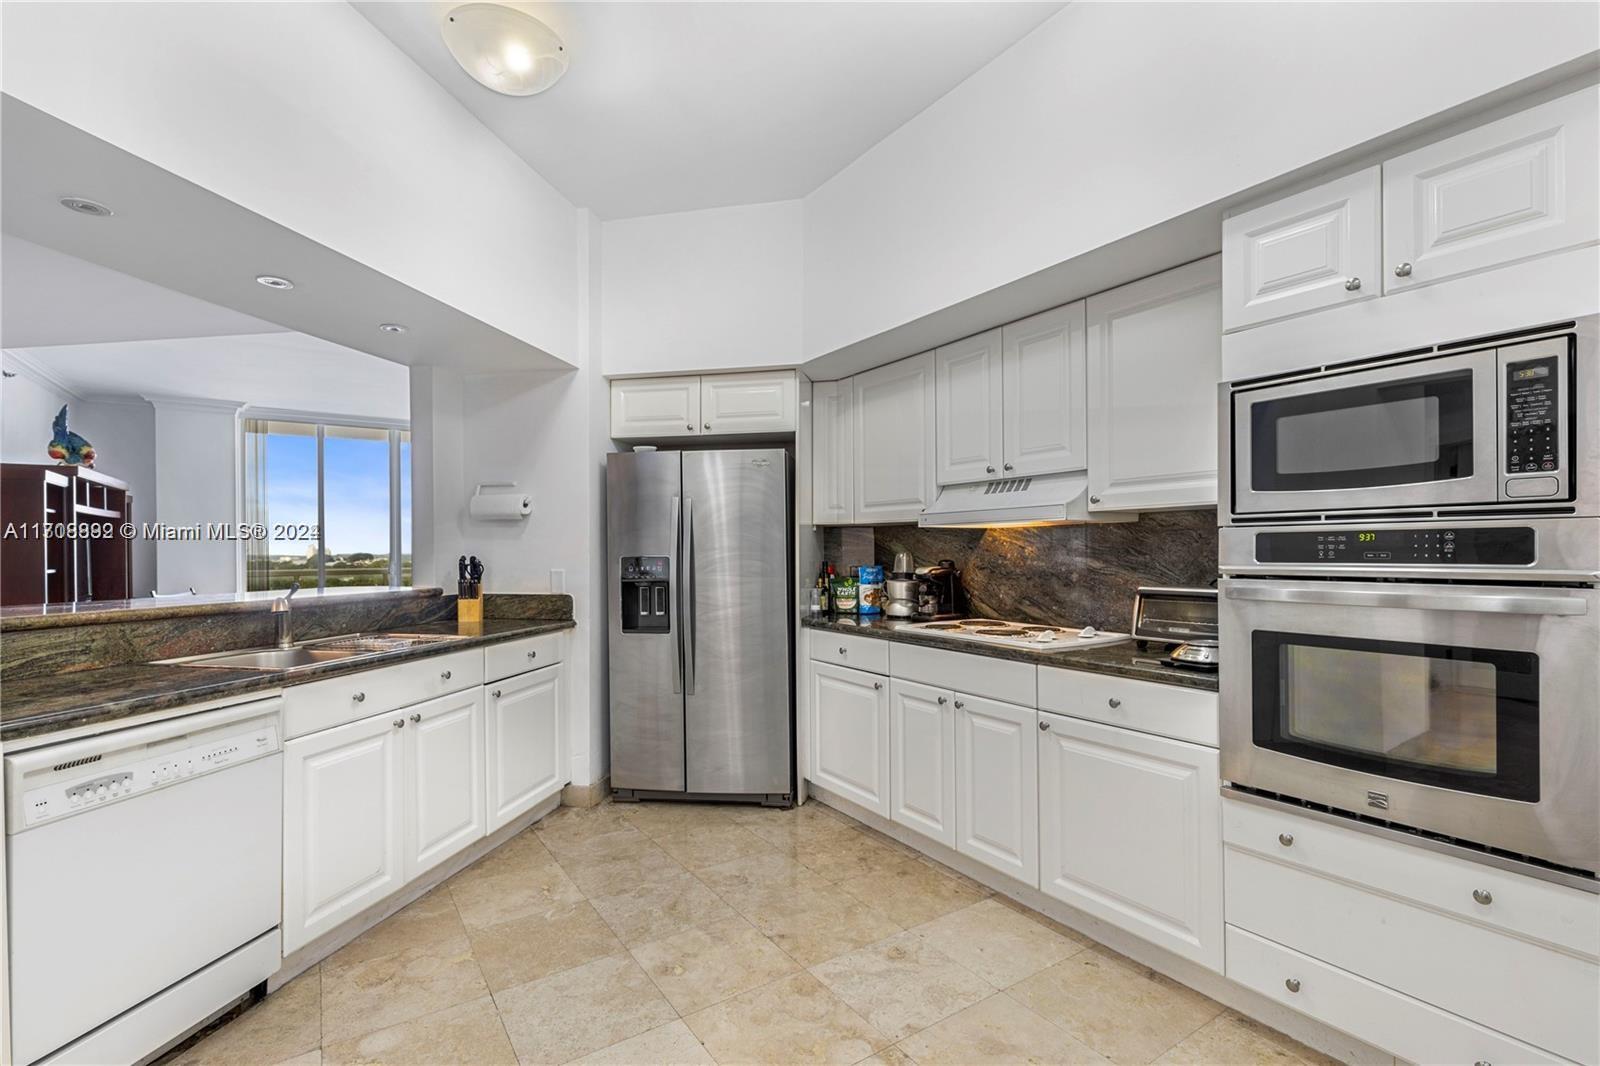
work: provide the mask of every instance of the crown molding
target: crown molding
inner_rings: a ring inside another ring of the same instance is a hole
[[[33,359],[17,349],[5,349],[3,361],[20,375],[27,378],[35,383],[61,394],[70,402],[82,402],[85,398],[71,387],[51,373]]]
[[[143,394],[143,398],[155,406],[158,410],[163,409],[227,412],[235,415],[245,406],[242,401],[152,393]]]
[[[80,398],[82,402],[91,404],[145,407],[150,406],[152,402],[142,395],[120,393],[118,394],[87,394]]]

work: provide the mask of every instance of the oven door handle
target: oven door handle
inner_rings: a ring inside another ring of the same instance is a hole
[[[1561,595],[1535,595],[1431,592],[1330,588],[1285,588],[1241,583],[1226,587],[1224,594],[1228,599],[1341,606],[1529,615],[1581,616],[1588,613],[1588,605],[1584,598]]]

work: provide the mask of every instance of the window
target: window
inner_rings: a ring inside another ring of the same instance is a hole
[[[409,586],[413,577],[410,553],[410,433],[403,425],[281,419],[247,418],[244,423],[243,521],[266,529],[266,538],[245,541],[245,587],[247,591],[285,589],[298,579],[305,588]]]

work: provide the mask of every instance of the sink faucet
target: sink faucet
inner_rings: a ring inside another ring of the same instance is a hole
[[[271,611],[276,626],[276,647],[281,648],[291,648],[294,642],[292,616],[290,600],[301,587],[300,581],[296,579],[284,595],[273,601]]]

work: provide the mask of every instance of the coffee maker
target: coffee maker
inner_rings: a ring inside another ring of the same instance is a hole
[[[962,589],[960,572],[956,567],[953,560],[945,559],[932,566],[920,568],[916,571],[918,583],[918,606],[915,617],[924,621],[963,617],[966,610],[965,597]]]
[[[886,600],[885,613],[888,618],[912,619],[917,615],[920,583],[913,566],[911,555],[906,552],[899,552],[895,556],[885,587]]]

